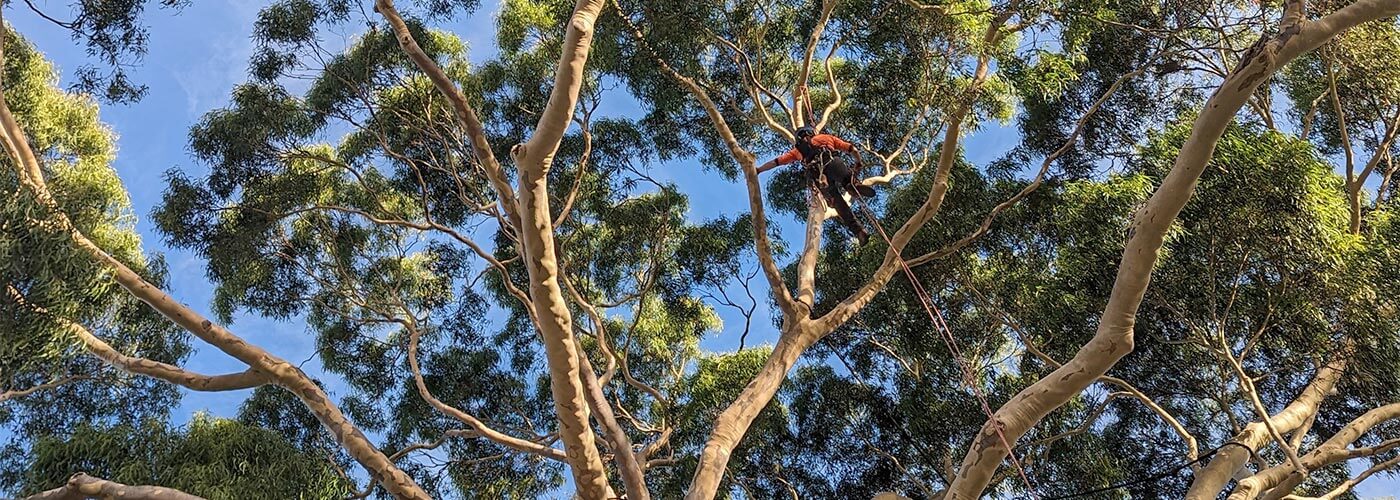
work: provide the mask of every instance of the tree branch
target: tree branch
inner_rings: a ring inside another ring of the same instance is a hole
[[[786,317],[798,317],[806,314],[805,305],[798,307],[773,257],[772,244],[768,234],[768,224],[755,162],[755,156],[740,145],[714,102],[706,91],[692,79],[679,73],[651,50],[642,31],[632,21],[617,2],[613,0],[612,5],[643,49],[649,51],[663,72],[687,88],[700,102],[714,126],[724,141],[734,159],[739,163],[744,172],[753,224],[756,252],[765,275],[781,309]]]
[[[27,497],[21,500],[80,500],[88,498],[95,498],[103,500],[206,500],[200,497],[169,488],[154,486],[131,486],[93,477],[81,472],[72,476],[64,486]]]
[[[410,311],[405,310],[404,318],[394,319],[409,331],[408,362],[417,390],[422,398],[436,409],[468,425],[478,435],[496,443],[511,449],[567,463],[568,459],[564,452],[541,443],[510,436],[493,429],[477,418],[461,410],[443,402],[433,395],[427,386],[418,361],[418,348],[422,332]]]
[[[985,425],[965,457],[958,477],[949,488],[951,499],[971,499],[980,496],[997,468],[1009,452],[999,436],[1014,442],[1052,410],[1059,407],[1098,378],[1133,349],[1133,325],[1168,228],[1187,201],[1227,126],[1253,93],[1279,67],[1352,26],[1400,12],[1400,2],[1392,0],[1361,0],[1318,20],[1289,26],[1245,56],[1206,103],[1172,168],[1148,202],[1136,215],[1113,288],[1094,337],[1065,365],[1020,392],[999,409]]]
[[[1400,440],[1390,440],[1373,447],[1351,449],[1347,447],[1376,425],[1400,417],[1400,403],[1388,405],[1371,410],[1351,421],[1316,449],[1304,456],[1302,460],[1307,470],[1315,470],[1340,461],[1377,454],[1400,446]],[[1276,496],[1281,497],[1307,477],[1307,473],[1300,473],[1289,466],[1279,465],[1262,471],[1239,482],[1234,492],[1230,495],[1229,500],[1251,500],[1267,490],[1284,490]]]
[[[994,207],[976,230],[964,237],[937,250],[909,260],[908,264],[912,267],[949,256],[975,241],[987,232],[998,215],[1038,189],[1053,162],[1072,148],[1089,120],[1112,95],[1126,82],[1141,75],[1153,66],[1153,62],[1162,55],[1158,54],[1153,56],[1149,61],[1133,71],[1122,75],[1103,93],[1077,121],[1075,128],[1063,144],[1044,159],[1032,181],[1020,191],[1010,198]]]
[[[67,376],[23,389],[11,390],[0,392],[0,403],[13,399],[24,397],[34,393],[59,387],[70,383],[87,380],[95,380],[97,377],[85,376]]]
[[[450,103],[457,119],[466,129],[472,144],[472,150],[498,197],[500,205],[506,213],[508,220],[514,227],[519,228],[521,221],[515,201],[515,194],[489,143],[483,126],[466,97],[451,79],[419,45],[395,7],[392,0],[376,0],[374,9],[384,17],[394,32],[402,49],[420,70],[424,72],[438,90]]]

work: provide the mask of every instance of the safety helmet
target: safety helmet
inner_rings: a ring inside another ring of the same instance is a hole
[[[810,126],[803,126],[796,129],[795,136],[800,139],[813,137],[816,133],[814,128]]]

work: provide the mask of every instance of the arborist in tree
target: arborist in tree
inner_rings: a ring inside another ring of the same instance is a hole
[[[855,173],[863,168],[862,156],[854,145],[835,136],[827,134],[817,134],[812,126],[802,126],[795,131],[796,142],[794,148],[759,167],[756,172],[762,173],[778,166],[798,162],[804,164],[804,176],[824,196],[828,205],[835,208],[842,221],[863,246],[869,235],[856,218],[849,204],[843,197],[843,190],[859,197],[870,197],[875,195],[873,188],[859,184],[857,177],[837,152],[845,151],[855,158]]]

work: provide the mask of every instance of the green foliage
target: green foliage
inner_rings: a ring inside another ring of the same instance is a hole
[[[127,484],[157,484],[214,500],[258,498],[311,499],[343,498],[351,493],[351,484],[337,473],[336,464],[296,446],[274,432],[234,421],[198,415],[184,428],[170,428],[156,421],[110,426],[80,426],[67,439],[48,438],[37,441],[33,449],[35,458],[24,475],[22,492],[33,493],[61,485],[74,473],[80,472]]]
[[[83,41],[89,55],[98,59],[101,65],[84,65],[76,69],[76,82],[72,85],[73,91],[97,96],[109,102],[120,103],[137,101],[146,95],[147,87],[128,78],[126,71],[146,54],[149,33],[140,20],[151,0],[126,0],[122,1],[84,1],[71,3],[69,16],[48,11],[49,6],[38,6],[32,2],[25,3],[33,13],[71,33],[73,39]],[[159,7],[176,10],[188,4],[188,0],[158,0]]]
[[[1212,4],[1198,1],[1021,2],[1003,18],[1017,29],[986,39],[1002,5],[984,0],[838,2],[806,81],[798,81],[808,37],[819,21],[821,2],[623,1],[620,12],[644,31],[642,44],[610,6],[600,18],[577,110],[547,176],[562,282],[583,355],[610,380],[604,391],[637,446],[670,435],[647,479],[659,499],[681,496],[719,413],[735,399],[772,353],[771,347],[712,351],[742,338],[708,343],[726,307],[751,315],[766,304],[741,187],[702,193],[685,183],[704,167],[732,181],[740,170],[694,96],[657,67],[656,56],[709,91],[741,145],[765,156],[791,146],[767,126],[765,112],[786,127],[792,92],[805,85],[818,113],[838,97],[826,85],[834,77],[844,101],[827,128],[874,152],[905,151],[893,168],[910,169],[865,206],[891,232],[928,201],[947,113],[970,103],[964,136],[994,121],[1017,123],[1022,140],[1000,159],[976,166],[957,153],[940,213],[909,242],[906,259],[937,251],[979,228],[992,209],[1027,186],[1027,171],[1064,144],[1080,117],[1112,86],[1119,84],[1034,192],[999,215],[987,232],[964,250],[914,268],[976,373],[969,382],[902,274],[856,316],[807,352],[732,454],[721,496],[861,498],[891,489],[922,498],[942,488],[985,419],[970,382],[996,407],[1070,357],[1096,332],[1135,214],[1173,165],[1208,79],[1192,72],[1180,47],[1247,46],[1260,34],[1249,17],[1222,31],[1199,29]],[[405,363],[410,335],[418,335],[422,382],[433,395],[507,433],[555,445],[554,408],[539,338],[518,295],[529,286],[518,243],[450,106],[377,19],[341,53],[327,54],[319,37],[358,27],[353,3],[339,0],[284,0],[264,8],[255,25],[250,79],[191,129],[190,150],[209,171],[173,171],[154,219],[171,244],[206,259],[218,317],[225,323],[242,314],[304,319],[326,373],[344,380],[341,407],[389,451],[432,441],[464,425],[426,403]],[[1357,362],[1316,422],[1323,435],[1368,408],[1400,398],[1399,253],[1394,201],[1366,210],[1363,235],[1351,235],[1342,179],[1333,173],[1339,122],[1323,110],[1312,135],[1299,141],[1248,120],[1228,128],[1194,193],[1170,231],[1135,329],[1136,350],[1113,370],[1182,421],[1207,450],[1227,440],[1237,420],[1254,418],[1220,352],[1242,353],[1271,410],[1288,402],[1345,338],[1361,346]],[[34,406],[0,416],[36,428],[3,464],[7,482],[38,488],[66,475],[77,456],[94,472],[216,496],[322,497],[350,489],[333,471],[349,464],[294,396],[271,387],[256,390],[235,421],[203,420],[172,430],[138,410],[89,426],[37,421]],[[495,58],[472,63],[465,42],[432,24],[477,8],[477,1],[402,2],[410,31],[477,110],[508,182],[516,175],[510,149],[529,138],[549,93],[572,1],[508,0],[498,7]],[[111,161],[111,141],[90,103],[51,90],[52,70],[24,47],[8,48],[7,83],[15,107],[46,157],[55,190],[83,229],[123,259],[159,277],[160,261],[145,263]],[[1181,460],[1181,442],[1154,411],[1100,383],[1044,419],[1017,446],[1039,495],[1069,494],[1129,479]],[[52,310],[90,321],[124,349],[171,361],[185,356],[184,338],[147,317],[74,254],[62,235],[20,220],[37,208],[10,196],[0,227],[5,276]],[[479,438],[454,437],[398,462],[435,496],[531,498],[556,494],[565,483],[565,467]],[[1280,83],[1295,106],[1320,96],[1327,62],[1332,60],[1349,119],[1370,130],[1393,112],[1389,77],[1394,23],[1357,28],[1324,53],[1292,65]],[[886,256],[882,241],[853,249],[832,224],[818,260],[815,311],[819,316],[866,283]],[[0,343],[0,363],[19,358],[30,384],[82,359],[48,323],[2,317],[0,334],[17,331],[15,352]],[[767,181],[768,212],[805,216],[807,188],[790,169]],[[1112,495],[1181,496],[1190,477],[1183,472]],[[691,196],[728,196],[739,212],[705,221],[693,217]],[[1015,475],[1004,469],[992,488],[1004,497],[1027,495]],[[979,93],[967,96],[981,57],[993,62]],[[789,240],[776,242],[789,281],[796,281]],[[749,86],[749,70],[780,95],[781,104]],[[1335,468],[1303,487],[1312,493],[1345,472]],[[1358,149],[1376,148],[1374,132],[1355,132]],[[276,474],[241,478],[251,464],[267,464]],[[1374,444],[1400,430],[1387,428],[1365,439]],[[73,402],[90,415],[106,406]],[[151,395],[163,410],[173,394]]]
[[[0,294],[0,391],[20,390],[73,376],[79,379],[61,387],[0,403],[0,423],[10,437],[0,458],[0,485],[7,485],[29,457],[28,445],[37,439],[66,434],[78,423],[135,422],[148,418],[163,418],[177,397],[175,389],[150,379],[115,373],[81,348],[80,342],[53,320],[56,315],[85,325],[121,352],[174,363],[189,354],[188,338],[115,285],[53,222],[52,215],[19,180],[9,155],[0,160],[0,287],[21,292],[25,303],[16,302],[8,292]],[[96,104],[87,98],[58,90],[56,71],[30,44],[6,31],[4,77],[7,100],[40,159],[49,189],[75,225],[105,250],[157,283],[164,283],[164,262],[143,256],[126,192],[111,165],[115,152],[111,132],[98,120]]]

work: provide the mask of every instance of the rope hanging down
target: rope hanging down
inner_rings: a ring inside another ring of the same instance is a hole
[[[1038,499],[1039,497],[1003,431],[1001,422],[997,421],[985,395],[976,381],[975,372],[969,362],[965,360],[950,329],[947,325],[940,310],[933,303],[929,294],[915,275],[903,257],[901,252],[894,248],[892,241],[875,215],[860,195],[855,193],[856,200],[877,231],[895,253],[895,258],[902,268],[921,304],[959,366],[966,384],[972,389],[983,412],[991,423],[1001,443],[1006,449],[1012,464],[1031,496]]]
[[[1195,459],[1156,474],[1091,490],[1053,497],[1042,498],[1036,493],[1002,429],[1002,425],[997,421],[979,384],[975,383],[975,373],[970,364],[963,357],[956,340],[937,306],[933,304],[929,294],[914,274],[900,252],[896,251],[894,256],[900,264],[916,295],[960,367],[965,383],[972,388],[984,413],[992,423],[1002,445],[1006,447],[1010,460],[1031,496],[1040,500],[1061,500],[1084,497],[1096,494],[1160,480],[1210,458],[1226,447],[1237,446],[1244,448],[1253,456],[1255,451],[1245,444],[1233,441],[1227,442],[1211,450]],[[857,193],[855,195],[862,210],[884,240],[893,249],[892,241],[864,199]]]

